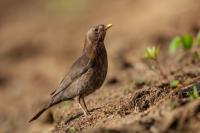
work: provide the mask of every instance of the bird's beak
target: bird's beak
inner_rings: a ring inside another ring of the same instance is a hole
[[[105,26],[105,30],[107,30],[112,27],[112,24],[109,24]]]

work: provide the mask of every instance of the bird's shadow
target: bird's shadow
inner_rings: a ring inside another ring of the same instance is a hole
[[[80,112],[76,114],[71,116],[65,120],[65,124],[66,124],[84,115],[82,112]],[[90,112],[91,112],[101,109],[101,107],[96,107],[98,108],[94,108],[89,111]]]

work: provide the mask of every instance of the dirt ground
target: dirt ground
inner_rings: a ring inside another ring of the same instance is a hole
[[[144,0],[104,0],[100,1],[96,0],[88,0],[87,2],[79,0],[40,0],[36,1],[32,0],[27,1],[23,0],[1,0],[0,3],[0,133],[47,133],[51,132],[58,133],[72,133],[76,132],[107,133],[170,133],[180,132],[191,133],[196,133],[200,132],[200,99],[192,100],[188,95],[195,85],[200,92],[200,61],[193,56],[189,55],[181,60],[180,57],[184,54],[182,50],[173,55],[168,54],[168,48],[170,40],[177,35],[181,35],[188,33],[194,36],[200,30],[200,1],[194,0],[172,0],[164,1],[156,0],[152,1]],[[29,119],[48,102],[50,92],[56,88],[64,75],[72,63],[81,53],[83,46],[83,42],[86,31],[93,25],[102,23],[105,24],[112,22],[113,26],[107,34],[105,42],[108,54],[109,64],[108,74],[104,85],[97,91],[86,98],[86,102],[90,110],[91,114],[87,117],[83,116],[82,112],[74,101],[64,102],[50,109],[36,121],[32,123],[28,123]],[[169,80],[162,80],[159,74],[149,69],[147,61],[143,59],[145,48],[153,45],[159,45],[161,49],[160,63],[168,76]],[[174,90],[170,86],[170,81],[175,79],[181,82]]]

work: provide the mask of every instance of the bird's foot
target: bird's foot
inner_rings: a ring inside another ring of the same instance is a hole
[[[86,116],[90,115],[89,111],[84,111],[84,115]]]

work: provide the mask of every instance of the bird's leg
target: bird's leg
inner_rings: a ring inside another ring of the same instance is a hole
[[[82,99],[85,110],[86,108],[86,113],[89,114],[89,111],[87,107],[85,102],[84,97],[80,98]]]
[[[87,114],[87,110],[82,106],[81,101],[81,97],[79,95],[78,99],[78,103],[80,107],[84,113],[85,116],[89,115]]]

